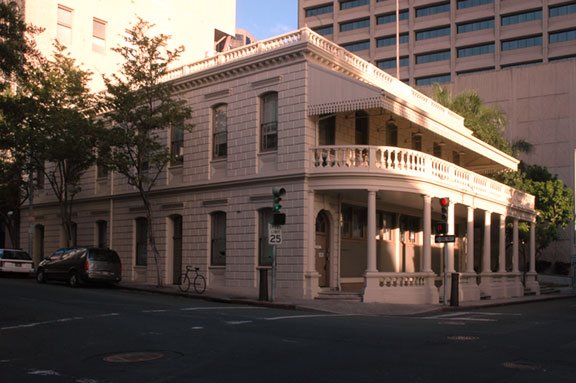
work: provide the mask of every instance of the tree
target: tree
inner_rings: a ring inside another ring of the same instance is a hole
[[[157,248],[154,233],[154,213],[150,195],[159,177],[173,158],[166,141],[161,138],[170,127],[179,127],[188,131],[192,127],[185,122],[191,115],[191,110],[184,101],[175,98],[173,86],[164,80],[171,64],[176,62],[184,48],[180,46],[174,50],[167,49],[168,36],[162,34],[150,37],[149,33],[153,25],[139,18],[135,24],[128,30],[125,39],[125,45],[112,49],[121,55],[124,60],[118,73],[109,78],[104,78],[107,90],[102,106],[105,111],[105,119],[110,126],[108,148],[102,148],[102,158],[110,168],[123,175],[129,184],[136,188],[146,211],[148,242],[152,249],[156,268],[157,284],[161,285],[159,262],[159,252]]]
[[[95,150],[100,130],[94,119],[96,111],[95,97],[91,94],[88,85],[90,73],[77,67],[74,59],[67,55],[63,46],[55,42],[55,49],[52,60],[39,57],[26,73],[26,81],[17,88],[17,97],[11,98],[15,106],[7,114],[11,126],[9,148],[18,162],[28,164],[28,174],[39,173],[44,175],[59,203],[61,222],[65,233],[66,247],[73,243],[73,223],[72,218],[74,197],[81,191],[80,178],[95,162]]]
[[[453,97],[446,88],[436,85],[434,89],[432,98],[444,106],[464,117],[464,124],[467,128],[471,129],[476,137],[506,153],[511,154],[513,152],[511,144],[505,139],[503,135],[507,122],[505,114],[497,108],[485,105],[477,92],[470,90],[465,91]]]
[[[528,165],[521,162],[518,171],[506,171],[491,175],[496,180],[535,196],[535,208],[537,212],[536,238],[537,246],[536,251],[538,255],[555,240],[559,239],[560,230],[566,227],[574,218],[573,193],[563,182],[553,175],[544,167],[536,165]],[[433,97],[436,101],[464,117],[464,124],[473,131],[475,136],[493,146],[507,153],[517,156],[521,153],[529,153],[533,147],[530,143],[522,139],[510,142],[505,139],[503,135],[506,124],[506,116],[496,108],[486,106],[475,91],[466,91],[453,97],[445,88],[436,85]],[[524,237],[524,242],[528,242],[528,225],[520,225],[520,232]]]

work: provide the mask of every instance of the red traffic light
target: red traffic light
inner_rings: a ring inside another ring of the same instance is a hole
[[[449,198],[445,197],[439,199],[440,205],[443,207],[447,207],[449,204]]]

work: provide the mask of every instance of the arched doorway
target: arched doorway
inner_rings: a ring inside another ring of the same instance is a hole
[[[330,281],[330,223],[327,214],[322,210],[318,215],[316,219],[315,229],[316,233],[315,252],[315,266],[316,270],[319,274],[319,287],[330,287]]]

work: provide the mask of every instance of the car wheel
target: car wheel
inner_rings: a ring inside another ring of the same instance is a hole
[[[73,271],[71,272],[70,273],[68,279],[68,284],[72,287],[74,288],[79,286],[80,284],[80,280],[78,276],[77,272]]]
[[[45,283],[46,281],[46,279],[44,271],[41,269],[40,268],[37,272],[36,277],[37,282],[40,283]]]

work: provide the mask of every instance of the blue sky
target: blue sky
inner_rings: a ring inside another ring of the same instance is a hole
[[[236,0],[236,24],[238,28],[242,28],[253,34],[259,40],[266,39],[278,35],[298,29],[297,28],[298,0]]]

